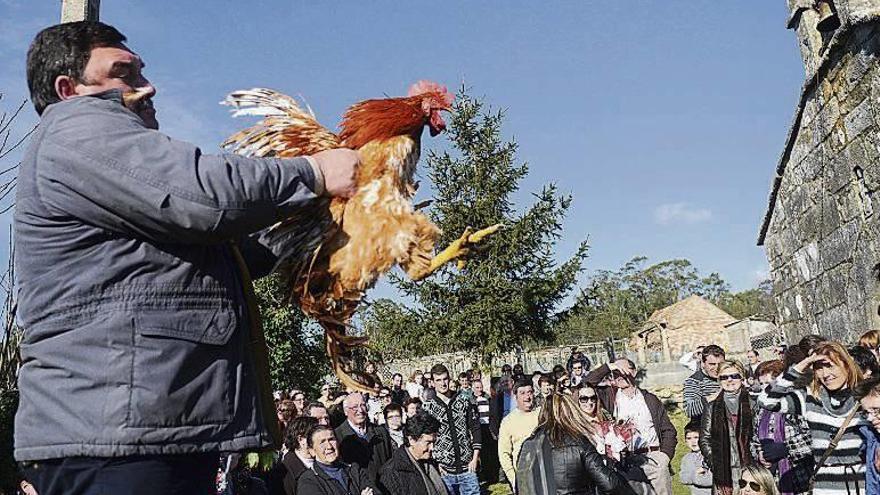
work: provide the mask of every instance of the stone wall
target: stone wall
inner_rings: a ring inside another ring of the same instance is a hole
[[[867,329],[880,328],[878,280],[880,265],[880,205],[876,192],[880,187],[880,26],[876,20],[867,20],[856,25],[844,26],[829,42],[821,63],[806,65],[815,76],[806,80],[800,105],[775,180],[768,213],[759,242],[764,244],[769,262],[779,314],[777,320],[790,341],[809,333],[818,333],[851,342]],[[802,45],[808,26],[797,28]]]

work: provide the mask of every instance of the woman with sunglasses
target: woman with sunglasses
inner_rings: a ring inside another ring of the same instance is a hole
[[[741,364],[734,361],[723,361],[719,366],[719,382],[722,390],[710,398],[706,409],[703,414],[699,444],[702,453],[713,475],[713,493],[734,494],[740,492],[736,482],[740,477],[743,467],[752,464],[752,457],[748,446],[752,437],[753,419],[753,406],[748,391],[744,386],[745,372]]]
[[[577,395],[578,401],[580,408],[586,415],[588,419],[595,424],[611,418],[600,404],[596,388],[591,385],[585,383],[578,388]]]
[[[739,495],[779,495],[779,491],[777,487],[773,476],[770,471],[763,467],[753,465],[744,467],[740,478],[738,481]]]
[[[759,396],[759,403],[763,408],[804,417],[810,428],[813,455],[820,465],[814,481],[813,493],[817,495],[831,495],[853,493],[865,493],[865,464],[859,455],[863,441],[858,428],[869,423],[860,415],[852,414],[857,404],[852,393],[853,387],[862,380],[862,373],[842,345],[835,342],[821,342],[811,351],[810,355],[788,369]],[[812,380],[806,389],[794,386],[811,368]],[[834,450],[828,451],[829,445],[838,432],[842,433]]]

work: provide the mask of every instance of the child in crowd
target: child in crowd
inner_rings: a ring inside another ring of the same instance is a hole
[[[680,480],[682,484],[690,486],[691,495],[711,495],[712,491],[712,473],[704,465],[704,459],[699,448],[699,429],[696,425],[692,426],[689,425],[685,430],[685,439],[690,452],[685,455],[682,459],[680,469]]]

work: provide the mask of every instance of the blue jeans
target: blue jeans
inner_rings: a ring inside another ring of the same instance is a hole
[[[446,474],[442,476],[442,478],[448,490],[450,495],[480,495],[480,491],[479,482],[476,473],[467,472],[460,474]]]

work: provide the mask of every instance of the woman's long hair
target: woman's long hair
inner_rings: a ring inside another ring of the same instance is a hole
[[[837,365],[846,373],[846,385],[851,391],[864,378],[861,371],[853,359],[842,345],[836,342],[826,341],[817,345],[813,351],[813,354],[819,354],[824,356]],[[813,395],[817,395],[822,386],[817,373],[814,373],[810,389]]]
[[[547,397],[543,406],[539,422],[543,427],[551,443],[555,446],[562,446],[567,438],[582,439],[592,443],[591,439],[595,428],[586,415],[580,408],[577,400],[568,394],[562,394],[555,392]]]

